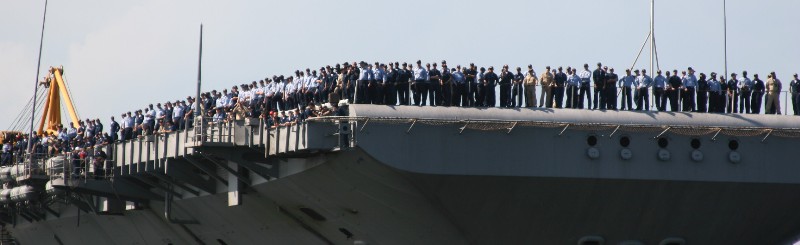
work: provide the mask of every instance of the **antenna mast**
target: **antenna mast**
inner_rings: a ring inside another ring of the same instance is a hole
[[[44,32],[45,28],[46,17],[47,5],[48,1],[46,0],[45,1],[43,17],[40,39],[40,44],[38,57],[37,70],[33,102],[33,107],[31,111],[31,120],[29,133],[28,138],[27,150],[29,154],[30,158],[30,162],[32,165],[33,157],[33,147],[34,129],[34,125],[36,109],[36,96],[38,92],[40,71]]]
[[[725,74],[726,78],[729,74],[728,73],[727,54],[727,25],[726,6],[726,0],[723,0],[723,14],[724,34],[724,66]]]
[[[650,71],[652,75],[654,73],[653,66],[653,65],[655,57],[655,47],[654,26],[654,0],[651,0],[651,11],[650,16],[651,14],[650,23],[650,46],[651,50],[650,61]]]

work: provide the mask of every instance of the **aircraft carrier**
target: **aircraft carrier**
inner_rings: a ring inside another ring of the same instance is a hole
[[[784,244],[794,242],[800,230],[800,177],[800,166],[793,155],[800,142],[799,120],[782,116],[523,108],[514,109],[360,105],[348,105],[346,116],[314,118],[293,126],[269,128],[256,118],[219,124],[199,121],[193,129],[107,145],[109,177],[93,178],[91,168],[85,176],[73,174],[72,156],[55,157],[0,169],[0,178],[8,189],[0,191],[1,222],[18,244],[650,244],[669,245],[692,244]]]

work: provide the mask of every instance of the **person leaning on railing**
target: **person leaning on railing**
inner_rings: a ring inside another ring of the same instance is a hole
[[[213,116],[212,118],[212,122],[217,123],[223,123],[223,122],[227,121],[227,116],[225,112],[222,108],[216,108],[216,112]]]
[[[104,168],[105,170],[105,161],[107,158],[106,152],[101,149],[95,149],[95,151],[93,157],[92,164],[94,176],[95,179],[100,179],[105,176],[106,178]]]

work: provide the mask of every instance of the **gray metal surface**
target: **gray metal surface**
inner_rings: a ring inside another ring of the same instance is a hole
[[[754,115],[674,112],[636,111],[555,109],[547,108],[473,108],[451,107],[406,106],[392,106],[350,105],[350,116],[373,118],[405,118],[459,120],[528,121],[539,121],[569,123],[584,123],[621,125],[652,125],[675,126],[751,128],[792,129],[800,129],[800,117],[789,117],[774,115]]]

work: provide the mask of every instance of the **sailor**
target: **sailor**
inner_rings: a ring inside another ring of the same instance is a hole
[[[306,89],[305,94],[305,99],[304,104],[307,105],[311,103],[320,103],[321,100],[320,95],[320,79],[317,75],[316,70],[312,70],[310,75],[308,76],[307,81],[305,85]]]
[[[380,68],[380,63],[375,61],[374,65],[369,65],[368,68],[372,74],[366,85],[365,93],[364,94],[365,98],[364,102],[367,104],[379,104],[378,101],[379,84],[383,83],[384,75],[385,74]]]
[[[753,114],[760,114],[762,104],[765,92],[766,87],[764,81],[760,80],[758,74],[754,74],[753,85],[753,91],[751,101],[752,99],[751,106],[751,110]]]
[[[355,82],[354,99],[356,104],[364,104],[369,101],[367,88],[370,81],[374,79],[374,74],[366,62],[362,61],[358,64],[360,67],[357,80]]]
[[[563,71],[562,67],[558,67],[558,72],[554,74],[554,82],[555,80],[553,91],[555,103],[555,107],[558,108],[562,108],[563,101],[564,97],[566,84],[567,80],[567,76]]]
[[[478,70],[474,63],[470,63],[470,66],[465,75],[468,86],[467,91],[466,90],[468,100],[467,102],[467,106],[472,107],[476,106],[476,100],[479,94],[478,91],[478,86],[480,82],[478,80]]]
[[[132,116],[130,111],[126,113],[128,114],[123,114],[122,117],[122,121],[123,121],[122,125],[123,131],[122,137],[122,141],[126,141],[127,140],[132,139],[132,135],[134,124],[134,119]],[[69,135],[69,130],[68,132],[68,137]]]
[[[781,114],[779,94],[782,88],[782,84],[775,74],[775,72],[771,72],[768,77],[766,84],[766,88],[767,96],[765,107],[765,114]]]
[[[525,80],[525,76],[522,72],[522,68],[517,65],[517,71],[514,75],[514,77],[511,81],[511,96],[508,101],[508,107],[522,107],[522,97],[524,97],[524,91],[522,91],[522,80]]]
[[[678,75],[677,70],[673,70],[672,76],[669,71],[666,74],[668,78],[667,83],[668,83],[668,87],[666,92],[669,99],[671,111],[675,112],[679,111],[679,102],[680,90],[682,86],[682,82]]]
[[[401,105],[410,105],[410,101],[409,97],[410,93],[410,84],[409,82],[412,78],[413,73],[411,73],[407,63],[402,63],[402,69],[398,69],[398,80],[396,84],[396,88],[398,92],[398,100]]]
[[[577,74],[577,70],[574,68],[568,68],[567,91],[567,101],[566,108],[578,108],[579,97],[578,96],[578,91],[581,85],[581,79]]]
[[[747,71],[742,71],[742,77],[738,80],[737,85],[740,95],[739,106],[738,110],[739,114],[744,113],[751,114],[751,97],[752,93],[753,83],[747,76]],[[736,110],[736,108],[733,109]]]
[[[522,103],[524,95],[523,87],[522,83],[526,76],[521,72],[521,68],[517,66],[512,85],[511,94],[511,98],[510,102],[509,107],[522,107],[523,105]]]
[[[606,82],[604,87],[606,102],[606,109],[617,110],[617,88],[616,86],[619,79],[617,74],[614,73],[614,68],[610,68],[605,72]],[[605,71],[606,66],[604,66]]]
[[[533,69],[532,65],[528,64],[528,71],[526,72],[523,84],[524,84],[525,99],[526,103],[525,107],[537,107],[536,98],[536,87],[538,83],[537,75]]]
[[[251,105],[255,105],[252,107],[262,107],[264,102],[264,98],[266,93],[265,90],[266,89],[265,80],[260,80],[257,84],[255,81],[252,83],[251,90],[253,94],[253,99],[252,97]],[[208,107],[204,108],[207,109],[211,109]]]
[[[584,70],[579,73],[578,75],[581,81],[580,86],[578,98],[579,98],[578,103],[578,108],[583,109],[586,102],[586,108],[592,108],[592,103],[590,87],[591,87],[591,81],[592,73],[589,69],[588,64],[584,64]],[[585,103],[583,102],[585,97]]]
[[[113,116],[109,119],[111,119],[111,123],[109,129],[109,135],[111,136],[112,142],[117,142],[119,138],[119,134],[118,134],[120,130],[120,126],[118,122],[116,122],[114,117]]]
[[[355,81],[358,79],[358,74],[355,74],[352,67],[347,63],[343,63],[345,64],[339,74],[341,79],[337,78],[337,83],[341,84],[341,100],[347,100],[351,103],[354,103],[353,96],[353,89]]]
[[[149,107],[145,109],[144,118],[142,126],[143,128],[144,134],[148,135],[151,134],[155,124],[156,112],[157,111],[153,110],[153,105],[149,103]]]
[[[486,88],[487,82],[485,78],[486,73],[486,69],[482,66],[479,73],[477,74],[475,79],[477,96],[475,99],[475,106],[478,107],[486,107]]]
[[[306,77],[304,72],[300,70],[295,70],[295,77],[292,81],[293,91],[289,94],[292,98],[293,104],[291,108],[296,108],[302,104],[304,99],[304,93],[305,87]]]
[[[508,107],[510,103],[511,96],[511,84],[514,77],[512,73],[508,69],[508,65],[504,65],[501,71],[499,78],[499,88],[500,86],[499,93],[500,91],[499,98],[499,106],[502,108]]]
[[[467,90],[467,86],[465,74],[467,72],[467,68],[459,69],[459,65],[458,67],[451,70],[453,85],[452,97],[451,101],[453,106],[461,106],[466,107],[469,105],[468,100]]]
[[[437,64],[433,62],[433,70],[429,62],[426,65],[428,81],[427,82],[427,88],[429,103],[431,106],[435,106],[442,105],[443,101],[441,95],[442,94],[441,73],[437,68]],[[425,105],[425,102],[423,100],[422,105]]]
[[[296,84],[294,81],[294,76],[290,76],[286,79],[286,83],[284,87],[283,94],[283,103],[285,107],[286,108],[282,108],[284,111],[294,109],[296,105],[295,102],[295,97],[294,95],[296,91]]]
[[[279,75],[281,76],[278,76],[275,84],[273,88],[275,95],[274,94],[273,99],[275,102],[276,106],[276,110],[282,111],[288,109],[286,103],[285,102],[286,94],[285,96],[286,88],[288,83],[287,78],[286,79],[283,75]]]
[[[396,83],[398,76],[398,72],[393,62],[389,62],[389,66],[387,70],[386,68],[385,80],[382,86],[382,90],[383,104],[390,105],[396,105],[397,101]]]
[[[656,106],[658,111],[665,111],[666,100],[665,95],[665,90],[667,82],[667,78],[663,76],[661,70],[657,70],[657,75],[654,79],[653,88],[654,99],[654,103]]]
[[[326,103],[328,99],[328,95],[330,87],[329,80],[328,80],[331,76],[329,72],[330,68],[330,66],[329,65],[327,71],[325,67],[321,67],[319,70],[319,76],[317,77],[317,81],[316,81],[318,85],[317,92],[318,90],[317,99],[318,103]]]
[[[632,97],[632,90],[631,88],[634,84],[636,77],[631,74],[631,69],[625,69],[626,75],[619,80],[618,84],[621,88],[621,105],[620,110],[633,110]]]
[[[272,79],[266,78],[265,80],[265,84],[263,88],[263,100],[264,106],[263,111],[267,113],[271,111],[276,109],[274,105],[273,99],[275,94],[274,93],[274,88],[275,84]]]
[[[736,73],[730,73],[730,79],[727,81],[726,86],[727,95],[726,102],[727,105],[726,110],[727,113],[737,113],[738,109],[739,95],[739,91],[737,75]]]
[[[449,106],[452,104],[451,98],[452,94],[453,87],[452,75],[451,71],[448,66],[446,60],[442,60],[441,63],[440,87],[441,85],[439,96],[442,98],[438,100],[443,103],[440,105]]]
[[[483,102],[484,100],[484,106],[489,107],[496,107],[496,87],[499,79],[498,75],[494,71],[493,66],[490,66],[485,74],[483,78],[485,91],[483,92],[484,96]]]
[[[12,162],[12,149],[11,140],[7,140],[6,142],[0,142],[1,143],[3,144],[2,149],[2,160],[0,161],[0,165],[5,166],[10,165]]]
[[[709,109],[708,107],[710,113],[720,113],[724,108],[724,96],[722,92],[722,86],[721,82],[717,80],[716,73],[712,72],[708,81],[709,101]]]
[[[539,102],[539,107],[545,106],[547,108],[552,108],[553,104],[553,88],[555,85],[554,79],[550,66],[546,66],[546,71],[541,74],[540,80],[542,88],[542,91]]]
[[[145,118],[143,113],[142,110],[137,110],[135,113],[135,120],[134,133],[133,138],[137,137],[144,134],[143,133],[143,132],[146,128],[144,123]]]
[[[85,139],[86,138],[93,138],[94,136],[95,131],[94,130],[94,124],[92,120],[88,119],[86,119]]]
[[[695,98],[697,83],[697,78],[694,74],[695,72],[691,67],[687,67],[688,72],[689,73],[682,78],[683,87],[681,96],[683,101],[683,111],[696,111],[695,104]]]
[[[598,105],[601,110],[605,109],[607,104],[605,94],[603,91],[605,88],[606,79],[605,76],[605,70],[602,69],[602,65],[599,61],[597,64],[597,68],[593,71],[592,76],[594,83],[594,96],[593,105],[592,109],[598,109]]]
[[[452,75],[450,70],[448,70],[448,67],[445,61],[443,61],[442,66],[439,85],[440,85],[439,91],[437,94],[439,105],[446,106],[450,106],[452,103]]]
[[[425,106],[428,98],[429,83],[428,82],[429,78],[429,74],[427,70],[423,67],[421,61],[419,60],[415,63],[417,63],[417,68],[413,72],[413,80],[411,84],[412,90],[414,94],[414,104],[418,106]]]
[[[649,90],[653,83],[652,77],[648,76],[646,70],[642,69],[642,75],[637,77],[636,83],[638,84],[637,91],[638,89],[638,96],[636,100],[637,110],[650,110],[650,101]]]
[[[790,95],[792,99],[792,105],[793,115],[796,115],[794,116],[800,115],[800,80],[798,79],[798,75],[796,72],[793,76],[794,78],[790,83]]]
[[[697,104],[696,102],[697,108],[697,112],[704,113],[708,111],[708,88],[709,90],[708,82],[704,73],[700,73],[699,79],[697,83],[696,92]]]
[[[94,120],[95,126],[95,130],[94,134],[97,135],[102,135],[103,133],[103,125],[98,117]]]

